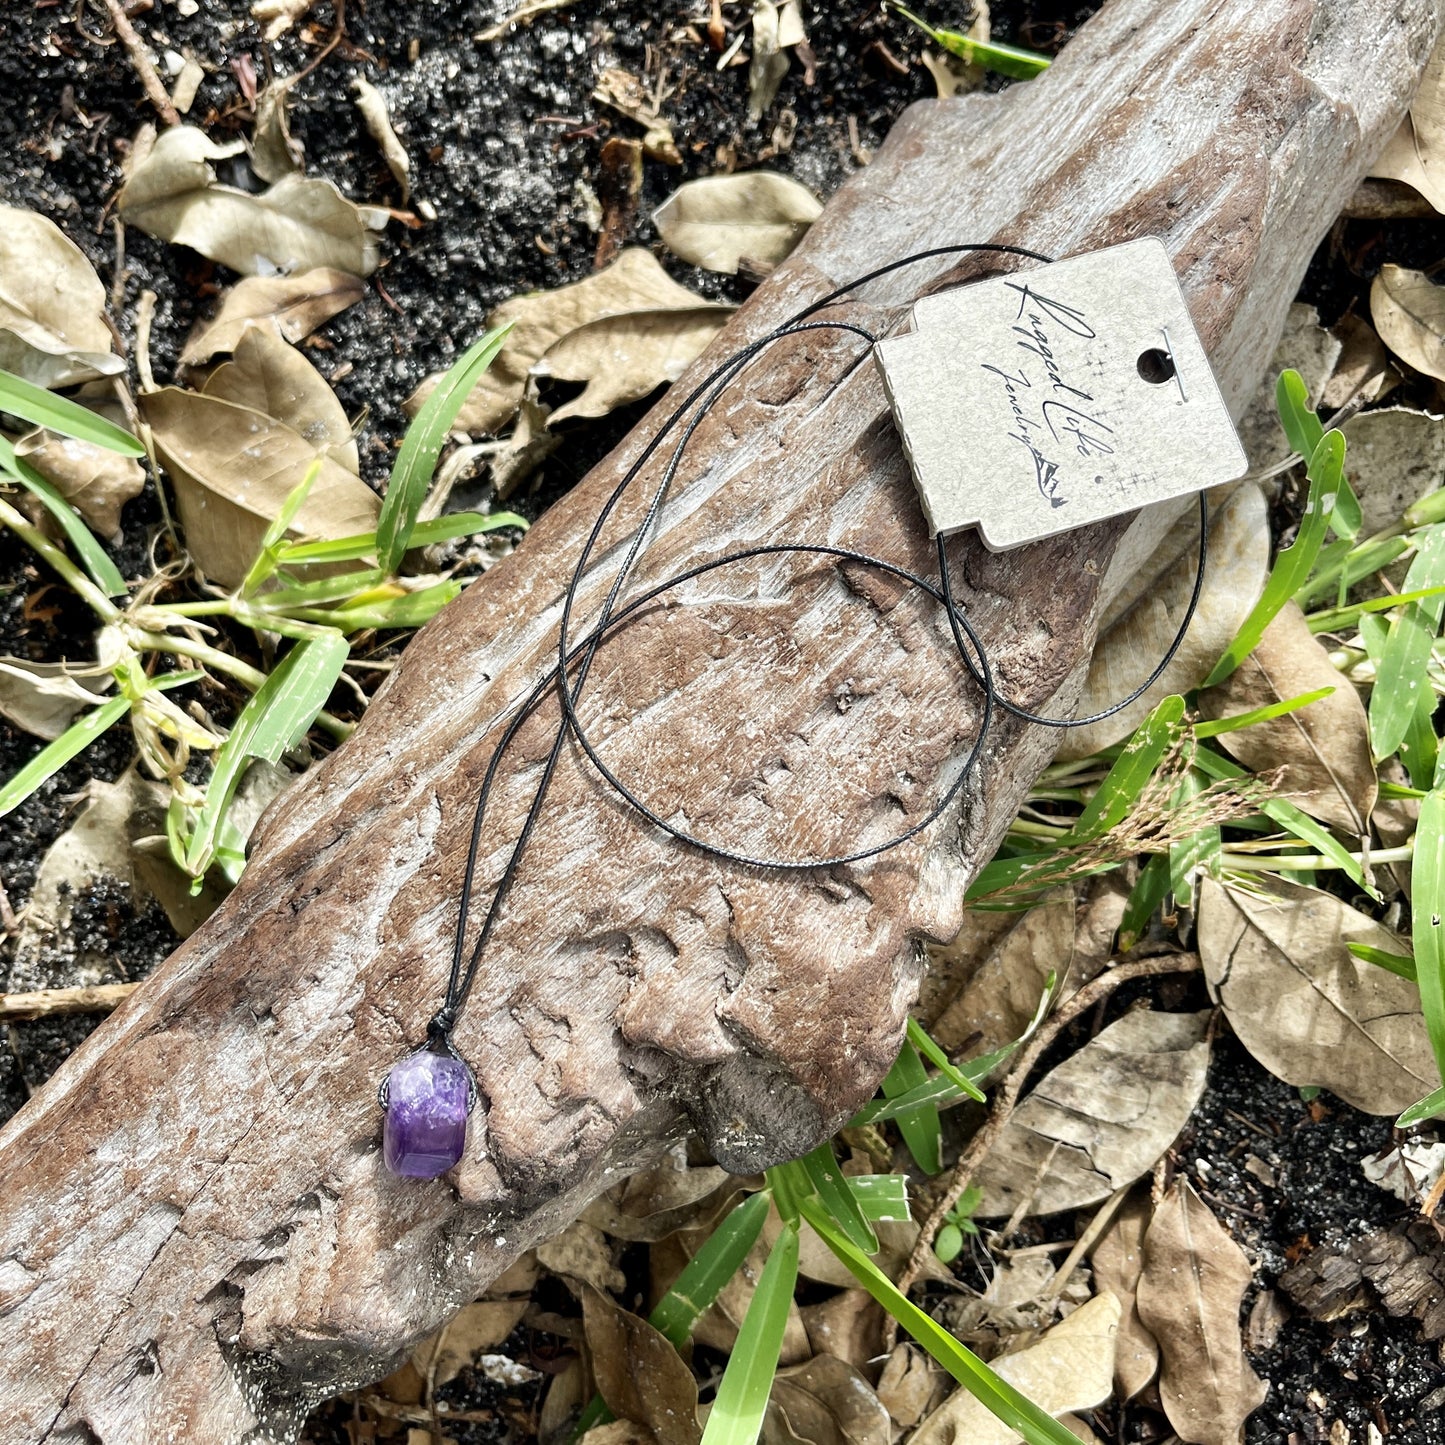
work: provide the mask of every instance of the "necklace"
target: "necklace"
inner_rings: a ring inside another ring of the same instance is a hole
[[[1087,726],[1124,710],[1157,683],[1183,643],[1201,594],[1207,557],[1207,500],[1200,491],[1198,560],[1193,590],[1177,634],[1148,678],[1122,700],[1085,718],[1053,719],[1026,710],[998,693],[985,648],[953,592],[944,534],[936,536],[937,579],[930,579],[883,559],[847,547],[802,543],[778,543],[751,547],[708,560],[662,581],[623,604],[623,589],[648,542],[695,431],[712,406],[756,357],[783,337],[815,331],[854,336],[875,347],[881,338],[853,322],[813,318],[873,280],[923,260],[983,252],[1048,264],[1051,258],[1020,247],[980,243],[937,247],[902,257],[834,290],[720,362],[672,413],[627,471],[603,506],[579,555],[563,600],[555,664],[518,703],[489,760],[477,799],[460,895],[450,972],[443,1000],[427,1025],[425,1044],[396,1063],[380,1084],[384,1162],[392,1172],[408,1178],[436,1178],[458,1163],[464,1154],[468,1119],[479,1097],[474,1075],[453,1044],[452,1034],[542,811],[545,797],[569,736],[576,741],[600,776],[636,813],[680,843],[726,861],[772,870],[803,871],[861,862],[901,845],[934,824],[952,806],[980,758],[996,709],[1037,725],[1059,729]],[[599,647],[660,596],[708,573],[758,557],[805,554],[867,567],[924,592],[945,610],[954,646],[982,700],[977,735],[956,776],[921,818],[883,842],[829,857],[763,858],[694,835],[663,818],[603,761],[576,711]],[[561,706],[561,721],[521,828],[484,911],[477,938],[468,953],[466,944],[487,804],[504,759],[521,728],[554,692]],[[681,431],[606,595],[597,623],[578,639],[570,635],[576,600],[604,528],[632,484],[678,426]]]

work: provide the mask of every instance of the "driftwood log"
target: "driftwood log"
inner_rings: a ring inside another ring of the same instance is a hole
[[[893,1057],[920,971],[919,938],[952,936],[969,876],[989,855],[1056,739],[1004,720],[954,817],[871,865],[803,876],[756,873],[690,854],[646,829],[570,754],[457,1038],[484,1091],[467,1159],[450,1177],[427,1184],[392,1179],[380,1164],[377,1079],[419,1036],[441,988],[474,792],[508,704],[549,664],[563,583],[590,520],[650,422],[537,524],[523,546],[423,631],[351,740],[287,796],[268,820],[242,884],[214,917],[70,1059],[0,1136],[0,1440],[217,1443],[291,1440],[313,1401],[383,1373],[406,1347],[612,1182],[695,1130],[726,1165],[745,1171],[811,1148],[869,1094]],[[838,283],[903,253],[951,242],[1003,239],[1058,255],[1152,233],[1167,242],[1230,404],[1240,406],[1262,373],[1311,252],[1402,115],[1441,25],[1441,0],[1112,0],[1045,77],[1002,95],[913,106],[871,164],[836,195],[801,249],[744,306],[717,346],[729,349]],[[850,569],[776,560],[713,575],[637,623],[601,656],[585,710],[610,760],[668,815],[757,849],[822,852],[916,818],[969,749],[978,704],[928,600]],[[701,429],[642,575],[659,577],[720,551],[780,538],[842,541],[928,572],[930,548],[873,364],[855,348],[812,334],[776,347]],[[1105,525],[1000,557],[961,537],[953,547],[960,589],[1009,693],[1033,707],[1068,707],[1088,659],[1095,613],[1168,518]],[[551,735],[556,712],[529,725],[486,843],[483,873],[496,873]],[[975,272],[937,262],[869,287],[845,313],[881,328],[920,290]]]

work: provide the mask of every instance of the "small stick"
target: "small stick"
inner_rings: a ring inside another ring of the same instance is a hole
[[[140,986],[135,982],[49,989],[36,991],[0,994],[0,1021],[23,1021],[55,1016],[93,1012],[108,1012],[116,1007]]]
[[[997,1141],[1018,1102],[1027,1079],[1042,1056],[1068,1025],[1126,983],[1151,976],[1197,971],[1201,965],[1197,955],[1187,954],[1138,959],[1120,964],[1086,984],[1064,1002],[1033,1036],[996,1092],[989,1114],[958,1159],[945,1189],[928,1214],[907,1263],[896,1284],[905,1295],[921,1273],[933,1248],[933,1241],[946,1216],[968,1186],[986,1155]],[[896,1344],[897,1324],[890,1317],[885,1326],[884,1353]]]
[[[181,125],[181,117],[171,100],[152,63],[145,44],[131,23],[120,0],[104,0],[115,31],[125,48],[147,98],[167,126]]]

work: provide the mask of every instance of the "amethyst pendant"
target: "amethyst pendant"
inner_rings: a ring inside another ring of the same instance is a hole
[[[435,1178],[454,1166],[463,1155],[473,1085],[467,1065],[454,1056],[425,1049],[404,1058],[391,1069],[385,1084],[384,1162],[393,1173],[408,1178]]]

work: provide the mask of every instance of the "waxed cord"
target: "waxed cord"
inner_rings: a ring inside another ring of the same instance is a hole
[[[976,253],[1008,255],[1048,264],[1052,258],[1021,247],[981,243],[930,248],[883,265],[818,299],[763,336],[747,344],[719,363],[671,414],[628,469],[602,507],[582,549],[563,597],[556,663],[521,700],[490,757],[477,797],[462,884],[449,979],[443,1003],[430,1020],[427,1032],[432,1048],[455,1055],[450,1038],[542,811],[544,800],[569,736],[575,739],[601,777],[634,811],[678,841],[703,853],[739,865],[779,871],[803,871],[861,862],[901,845],[934,824],[955,801],[978,763],[996,708],[1032,724],[1062,729],[1087,726],[1121,712],[1154,686],[1178,653],[1201,596],[1207,560],[1207,499],[1200,493],[1198,562],[1192,593],[1177,633],[1150,676],[1122,700],[1085,718],[1059,719],[1041,716],[1003,697],[997,690],[985,648],[954,594],[945,537],[937,537],[938,581],[932,581],[894,563],[848,547],[800,543],[757,545],[704,561],[658,583],[622,606],[621,593],[652,535],[693,434],[723,393],[762,351],[784,337],[820,330],[850,335],[874,345],[880,338],[853,322],[809,319],[875,279],[927,259]],[[576,709],[600,646],[658,597],[713,571],[755,558],[784,555],[812,555],[870,568],[923,591],[944,609],[957,653],[982,696],[982,710],[974,743],[940,796],[920,819],[883,842],[829,858],[773,858],[754,855],[696,836],[660,816],[602,760]],[[563,714],[523,823],[487,905],[477,939],[468,955],[466,940],[476,886],[477,865],[487,806],[503,761],[521,729],[555,688]],[[614,577],[595,624],[576,641],[570,635],[578,596],[604,528],[634,481],[683,419],[687,418]]]

